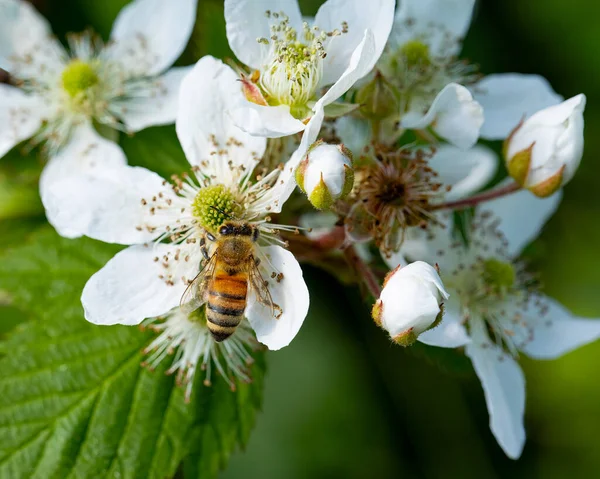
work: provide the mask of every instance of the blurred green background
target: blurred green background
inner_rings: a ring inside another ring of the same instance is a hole
[[[247,450],[236,453],[222,477],[301,478],[386,478],[497,477],[540,478],[597,477],[600,466],[600,383],[597,372],[600,364],[600,342],[581,349],[557,361],[536,362],[522,358],[527,380],[526,426],[528,438],[522,458],[517,462],[506,459],[488,429],[488,417],[480,384],[466,361],[457,356],[443,369],[424,346],[408,351],[393,346],[369,320],[368,310],[357,298],[357,291],[345,289],[319,270],[305,269],[312,295],[311,312],[293,345],[270,356],[264,409]],[[482,73],[505,72],[539,73],[549,79],[556,91],[567,97],[583,92],[589,97],[586,113],[586,151],[580,171],[566,189],[562,207],[527,254],[541,272],[546,291],[581,316],[600,317],[600,278],[598,246],[600,242],[600,201],[597,197],[600,148],[600,55],[599,4],[592,0],[503,0],[480,0],[475,20],[465,45],[465,56],[481,66]],[[34,2],[50,20],[57,35],[91,26],[106,37],[115,16],[127,0],[44,0]],[[207,53],[222,57],[229,54],[222,15],[223,0],[201,0],[195,35],[180,63],[187,65]],[[314,13],[321,1],[301,1],[304,14]],[[18,224],[34,221],[18,219]]]

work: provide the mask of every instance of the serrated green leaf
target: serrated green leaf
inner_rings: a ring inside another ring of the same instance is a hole
[[[79,299],[83,285],[92,274],[103,266],[121,247],[112,245],[108,245],[88,239],[70,240],[59,237],[50,227],[45,227],[33,235],[30,242],[6,251],[0,257],[0,289],[8,292],[13,303],[42,317],[51,317],[55,314],[70,316],[81,311]]]
[[[157,127],[149,128],[137,133],[131,137],[122,134],[120,144],[128,159],[129,164],[133,166],[142,166],[151,170],[159,174],[165,178],[169,178],[172,174],[179,174],[190,169],[190,165],[185,156],[176,135],[174,126]]]
[[[228,461],[231,453],[238,443],[244,447],[247,443],[251,430],[254,425],[256,409],[248,408],[246,404],[252,404],[259,408],[262,403],[263,382],[265,366],[264,357],[259,355],[253,367],[262,373],[254,376],[254,382],[252,386],[245,384],[238,388],[236,392],[227,391],[228,386],[222,380],[215,388],[221,389],[220,393],[209,396],[201,392],[196,396],[200,422],[207,425],[199,430],[191,440],[193,446],[189,456],[185,460],[183,469],[184,477],[197,478],[205,478],[216,477],[220,469],[224,468]],[[235,424],[236,428],[228,428],[228,424]],[[218,412],[214,414],[215,407],[218,407]],[[225,401],[216,405],[215,401]]]
[[[253,370],[254,384],[241,384],[236,392],[230,391],[227,382],[216,376],[211,387],[203,387],[201,373],[197,376],[190,404],[185,403],[182,389],[176,387],[173,376],[164,374],[169,365],[168,359],[154,372],[141,368],[142,350],[149,342],[153,333],[126,326],[102,327],[91,325],[83,319],[79,298],[84,282],[119,248],[87,239],[65,240],[46,228],[30,238],[30,242],[5,254],[0,286],[11,294],[15,304],[34,315],[35,320],[18,325],[0,343],[0,460],[0,477],[21,478],[94,478],[98,477],[149,478],[172,477],[187,455],[202,478],[213,474],[225,464],[232,450],[239,444],[245,444],[261,401],[264,366],[263,354],[258,352]]]

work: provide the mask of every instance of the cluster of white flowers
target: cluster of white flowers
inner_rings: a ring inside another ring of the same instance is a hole
[[[190,392],[195,371],[201,369],[208,385],[214,367],[230,384],[251,379],[251,351],[263,344],[273,351],[288,345],[297,334],[309,309],[309,296],[297,257],[325,262],[340,251],[374,297],[373,318],[398,345],[409,346],[417,340],[432,346],[464,349],[482,383],[494,435],[508,456],[518,458],[523,448],[524,377],[516,361],[520,352],[536,358],[553,358],[600,337],[600,321],[577,318],[543,293],[519,255],[559,205],[562,186],[573,177],[583,153],[584,94],[565,101],[540,76],[513,74],[480,75],[475,66],[458,58],[476,0],[326,0],[313,20],[302,16],[296,0],[224,0],[228,43],[240,62],[231,67],[207,55],[193,66],[167,70],[184,49],[193,28],[197,0],[133,0],[119,15],[106,46],[89,34],[70,37],[70,54],[53,38],[45,20],[24,0],[0,0],[0,67],[9,73],[9,83],[0,85],[0,156],[27,139],[42,146],[49,159],[39,185],[48,220],[65,237],[85,236],[127,246],[89,280],[81,295],[87,321],[97,324],[148,325],[160,333],[148,348],[152,367],[174,353],[172,368]],[[143,167],[128,167],[124,153],[97,125],[132,133],[149,126],[173,123],[191,169],[168,181]],[[222,238],[235,233],[252,239],[246,280],[238,278],[239,268],[215,264]],[[505,140],[503,156],[510,178],[481,193],[495,176],[499,160],[493,150],[477,144],[479,139]],[[200,297],[194,297],[198,276],[209,285],[221,281],[245,282],[240,294],[204,288]],[[475,213],[461,235],[454,234],[453,211],[474,207]],[[294,193],[305,210],[286,215],[284,204]],[[392,269],[381,288],[374,269],[385,264]],[[273,223],[274,216],[306,227]]]

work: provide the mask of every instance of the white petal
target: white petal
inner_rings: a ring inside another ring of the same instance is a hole
[[[17,56],[21,57],[36,52],[38,48],[47,42],[52,34],[49,23],[29,2],[21,0],[1,0],[0,5],[0,67],[10,72],[13,63],[9,57]]]
[[[405,239],[400,250],[400,252],[412,261],[422,260],[432,264],[438,264],[441,270],[441,274],[442,278],[456,269],[463,260],[464,249],[457,246],[459,243],[453,234],[453,224],[452,216],[446,212],[436,214],[436,221],[434,225],[433,221],[427,232],[418,227],[414,227],[407,229]]]
[[[145,318],[161,316],[180,304],[181,297],[187,286],[180,278],[183,274],[187,279],[193,279],[198,270],[198,261],[192,261],[179,263],[173,285],[169,285],[161,275],[166,274],[161,260],[156,262],[153,258],[173,257],[179,245],[160,244],[147,246],[143,245],[131,246],[118,253],[99,271],[92,276],[85,285],[81,298],[86,319],[94,324],[105,325],[119,324],[130,325],[140,324]]]
[[[111,34],[111,40],[115,42],[110,52],[113,58],[118,59],[133,70],[150,76],[158,74],[170,67],[181,54],[187,44],[195,22],[197,0],[134,0],[123,8],[116,19]]]
[[[78,188],[72,188],[62,193],[56,185],[68,178],[83,175],[94,175],[103,170],[118,167],[126,164],[126,159],[124,153],[118,145],[101,137],[89,124],[83,124],[76,128],[67,144],[55,156],[50,158],[40,177],[40,193],[42,201],[45,207],[48,220],[62,236],[71,238],[83,235],[79,224],[71,224],[70,215],[63,216],[62,212],[65,207],[69,208],[71,202],[78,202],[80,193],[84,196],[90,192],[84,192],[84,187]],[[56,196],[57,192],[62,194]]]
[[[26,94],[20,89],[4,84],[0,84],[0,158],[4,155],[20,142],[31,137],[40,127],[46,111],[43,101],[38,97]]]
[[[442,323],[435,328],[421,334],[417,339],[423,343],[432,346],[448,348],[455,348],[463,346],[467,344],[471,341],[464,326],[461,321],[461,316],[459,312],[459,308],[457,294],[451,290],[449,299],[444,305],[444,313]]]
[[[276,14],[282,12],[289,17],[290,25],[298,30],[302,24],[302,19],[297,0],[291,0],[234,0],[225,0],[225,16],[228,42],[231,48],[238,59],[255,70],[260,68],[268,51],[268,47],[257,42],[257,38],[270,38],[271,34],[269,27],[270,23],[278,22],[275,18],[267,19],[266,14],[267,9]]]
[[[441,184],[453,186],[451,190],[443,196],[445,200],[453,200],[466,197],[482,189],[493,178],[498,166],[498,158],[492,150],[483,146],[476,146],[465,151],[450,145],[440,145],[435,154],[429,161],[429,166],[439,173],[437,179]]]
[[[176,128],[179,139],[188,160],[191,164],[201,167],[203,173],[212,176],[225,185],[236,183],[243,172],[238,166],[244,166],[247,171],[252,171],[262,156],[266,146],[266,139],[252,136],[239,129],[229,117],[229,111],[244,98],[236,75],[232,69],[219,60],[209,56],[205,56],[197,62],[192,71],[183,80],[180,91],[179,108],[176,123]],[[236,144],[231,144],[231,138],[237,140]],[[226,150],[227,154],[220,154],[223,150]]]
[[[292,253],[278,246],[261,247],[261,251],[267,258],[262,261],[263,278],[268,281],[271,295],[274,302],[281,307],[283,314],[278,319],[274,318],[270,307],[258,302],[254,293],[249,296],[246,312],[247,317],[257,335],[258,340],[272,350],[278,350],[288,345],[297,334],[307,314],[309,305],[309,295],[300,266]],[[273,271],[277,273],[283,273],[283,278],[279,281],[270,277]]]
[[[490,212],[500,220],[499,229],[504,235],[508,243],[507,253],[511,258],[519,255],[524,247],[539,235],[545,223],[556,210],[563,196],[560,191],[547,198],[539,198],[524,189],[515,193],[484,203],[481,207],[482,212]]]
[[[452,83],[448,85],[438,94],[427,113],[423,115],[418,112],[410,112],[403,117],[401,121],[402,126],[409,129],[422,129],[430,126],[440,136],[461,149],[468,149],[476,143],[479,136],[479,132],[484,120],[482,107],[474,100],[469,90],[460,85]]]
[[[130,132],[136,132],[148,127],[153,126],[171,124],[175,122],[179,101],[179,92],[181,83],[185,75],[192,71],[192,67],[177,67],[169,70],[163,75],[159,77],[151,84],[143,98],[137,98],[127,101],[121,102],[122,110],[119,114]]]
[[[375,48],[368,71],[372,69],[383,51],[392,27],[395,4],[395,0],[373,0],[366,6],[364,0],[327,0],[319,9],[315,19],[314,24],[325,31],[341,30],[342,20],[348,23],[348,32],[338,36],[333,36],[324,44],[328,56],[324,59],[322,85],[328,85],[337,81],[347,67],[354,50],[362,41],[365,30],[373,31]]]
[[[372,59],[376,52],[375,38],[373,34],[370,30],[366,30],[361,41],[354,50],[346,69],[341,74],[338,79],[318,101],[314,108],[314,112],[333,102],[339,98],[351,88],[356,82],[370,71],[373,63]]]
[[[536,314],[535,307],[527,311],[522,312],[523,322],[533,329],[530,338],[519,348],[527,355],[537,359],[554,359],[600,338],[600,320],[582,318],[575,316],[563,306],[551,298],[543,297],[541,301],[545,311],[541,316]]]
[[[393,40],[396,45],[401,45],[408,41],[418,39],[427,43],[430,47],[431,53],[435,56],[448,56],[457,54],[460,49],[461,41],[464,37],[471,22],[475,0],[400,0],[399,6],[394,23]]]
[[[174,225],[181,214],[182,200],[175,195],[169,186],[163,186],[164,179],[155,173],[140,167],[121,166],[116,168],[101,168],[93,173],[75,173],[53,182],[44,189],[44,195],[47,215],[51,223],[61,232],[67,231],[106,242],[124,244],[137,244],[151,241],[165,231],[165,225]],[[148,203],[160,194],[161,206],[169,197],[173,205],[167,209],[160,208],[151,213],[151,207],[142,205],[142,198]]]
[[[251,135],[260,137],[271,138],[278,138],[294,134],[304,130],[305,124],[291,115],[289,105],[268,106],[264,106],[247,101],[243,104],[231,111],[231,116],[235,124],[244,131]]]
[[[515,459],[521,455],[525,440],[525,433],[523,422],[525,399],[525,383],[522,371],[513,358],[507,355],[496,346],[490,342],[485,331],[485,326],[482,320],[471,321],[471,330],[472,342],[466,346],[466,353],[471,359],[476,372],[482,384],[490,417],[490,428],[503,450],[510,458]]]
[[[511,73],[507,74],[488,75],[473,88],[474,97],[483,107],[485,114],[485,120],[480,133],[482,138],[493,140],[500,140],[505,139],[521,120],[547,107],[560,103],[563,97],[554,92],[547,80],[540,76]]]

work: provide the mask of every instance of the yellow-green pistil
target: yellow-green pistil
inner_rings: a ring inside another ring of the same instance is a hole
[[[429,46],[418,40],[414,40],[406,43],[401,47],[401,53],[406,62],[407,66],[412,67],[425,67],[431,65]]]
[[[235,200],[233,193],[223,185],[216,185],[200,189],[195,198],[192,204],[192,213],[202,227],[209,231],[215,232],[225,221],[239,218],[242,211],[242,207]]]
[[[514,286],[516,279],[516,273],[514,267],[511,263],[505,262],[495,259],[488,259],[483,262],[483,280],[493,293],[500,294],[509,290]]]
[[[99,77],[93,67],[88,63],[78,60],[73,60],[64,70],[62,74],[62,84],[65,91],[73,98],[77,97],[81,93],[96,85],[99,81]]]

